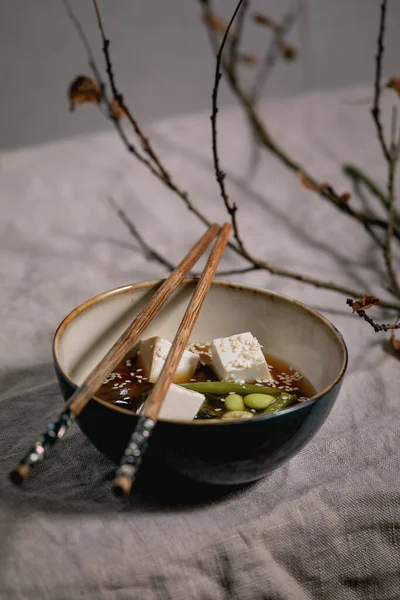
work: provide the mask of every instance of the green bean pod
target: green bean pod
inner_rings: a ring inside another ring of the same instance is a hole
[[[259,394],[266,394],[276,396],[281,395],[281,390],[271,387],[252,384],[243,384],[224,381],[219,381],[217,382],[197,382],[180,384],[182,387],[205,394],[213,394],[223,396],[225,396],[230,393],[234,393],[243,396],[254,393]]]
[[[297,396],[295,394],[281,393],[279,397],[263,411],[262,415],[273,414],[279,412],[290,406],[297,400]]]

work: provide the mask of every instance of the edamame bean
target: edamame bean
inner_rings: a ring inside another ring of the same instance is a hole
[[[258,410],[262,410],[267,408],[271,404],[275,401],[275,397],[265,394],[252,393],[244,397],[244,404],[249,408]]]
[[[225,407],[227,411],[245,411],[245,404],[244,404],[242,396],[241,396],[237,394],[229,394],[225,399]]]
[[[230,411],[223,414],[221,418],[224,420],[245,420],[253,418],[253,414],[247,411],[242,411],[239,410],[235,411]]]

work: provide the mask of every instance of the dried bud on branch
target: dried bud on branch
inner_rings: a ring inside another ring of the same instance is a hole
[[[393,330],[400,328],[400,324],[397,322],[394,324],[380,324],[375,322],[372,318],[367,315],[366,310],[367,309],[379,303],[378,299],[372,296],[365,296],[359,301],[355,302],[350,298],[347,299],[346,302],[360,318],[364,319],[373,329],[376,333],[381,332],[385,332]],[[358,309],[357,305],[363,306]],[[361,303],[365,302],[364,307]]]
[[[335,193],[331,185],[326,182],[320,184],[314,181],[303,171],[299,169],[298,174],[301,184],[307,189],[309,189],[318,193],[327,192],[331,194],[335,194],[336,202],[347,204],[351,196],[350,192],[345,192],[339,196]]]
[[[344,192],[344,193],[340,195],[338,199],[340,203],[347,204],[351,197],[351,194],[348,192]]]
[[[293,60],[295,59],[297,55],[297,51],[296,50],[293,46],[282,40],[278,41],[278,46],[284,60],[288,61],[288,62]]]
[[[227,23],[217,14],[213,11],[207,9],[203,14],[203,22],[213,31],[219,34],[224,35],[227,28]],[[232,34],[228,34],[228,39],[232,39]]]
[[[256,13],[252,16],[254,23],[255,23],[262,26],[276,30],[278,26],[272,19],[265,15],[261,13]]]
[[[247,66],[254,66],[258,61],[257,57],[253,56],[255,55],[241,53],[243,54],[238,54],[238,59],[239,61]]]
[[[322,192],[328,190],[330,186],[327,182],[320,184],[313,182],[310,178],[304,171],[300,170],[299,169],[298,174],[301,183],[304,188],[309,189],[316,192]]]
[[[391,89],[396,92],[399,97],[400,97],[400,78],[396,76],[392,76],[386,85],[386,87]]]
[[[357,301],[353,302],[352,306],[353,312],[357,312],[359,310],[367,310],[372,307],[380,303],[379,299],[373,296],[364,296],[364,297]]]
[[[126,111],[125,109],[115,97],[114,99],[111,103],[110,107],[110,111],[112,115],[115,119],[119,120],[125,116],[126,116]]]
[[[95,103],[100,104],[102,100],[102,91],[99,85],[94,80],[87,76],[81,75],[75,78],[70,84],[68,92],[68,96],[70,103],[70,111],[72,112],[76,106],[85,103]]]

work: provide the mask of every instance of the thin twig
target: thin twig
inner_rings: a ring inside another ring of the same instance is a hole
[[[97,0],[92,0],[95,11],[103,45],[103,53],[105,58],[106,68],[113,96],[116,100],[128,119],[140,141],[143,150],[153,162],[157,169],[158,169],[164,180],[168,181],[170,178],[169,174],[164,168],[156,153],[153,149],[151,143],[142,130],[137,121],[133,116],[128,106],[125,104],[123,95],[117,88],[111,60],[110,49],[110,41],[106,36],[102,19]]]
[[[397,106],[393,106],[392,109],[391,127],[390,148],[390,154],[392,158],[394,157],[397,150],[397,142],[396,137],[398,132],[397,131]]]
[[[267,130],[256,110],[248,95],[240,85],[238,79],[231,71],[226,61],[222,59],[221,63],[231,88],[240,101],[255,131],[257,137],[264,147],[277,157],[285,166],[297,174],[301,171],[307,174],[307,178],[311,184],[318,188],[318,183],[299,163],[280,147]],[[349,204],[342,201],[340,196],[331,185],[318,193],[342,212],[357,221],[368,231],[370,226],[375,226],[380,228],[386,230],[388,226],[387,222],[383,219],[363,213],[352,208]]]
[[[67,15],[73,24],[84,47],[87,54],[88,60],[89,65],[95,78],[98,85],[104,90],[104,83],[103,81],[95,60],[93,51],[91,47],[90,43],[80,22],[69,1],[70,0],[61,0],[64,7]]]
[[[239,1],[226,29],[216,56],[216,62],[214,82],[212,93],[212,112],[211,116],[212,142],[212,149],[215,173],[225,207],[231,219],[234,236],[240,249],[245,252],[244,244],[239,233],[237,219],[237,205],[231,202],[226,190],[224,181],[225,177],[225,173],[221,170],[219,162],[218,147],[217,117],[218,111],[218,98],[219,84],[222,77],[221,66],[222,55],[232,25],[245,0],[239,0]]]
[[[308,181],[317,188],[319,184],[310,174],[285,151],[278,144],[267,130],[249,96],[240,84],[236,72],[232,72],[227,61],[221,56],[221,66],[233,91],[240,101],[253,128],[255,136],[261,144],[273,154],[288,168],[297,174],[301,171],[306,174]],[[386,231],[388,226],[387,221],[374,216],[363,213],[352,208],[349,204],[342,201],[340,195],[336,193],[332,186],[320,190],[319,194],[341,211],[356,220],[362,225],[375,241],[375,236],[371,234],[371,227],[378,227]],[[218,46],[215,34],[211,27],[207,27],[208,32],[211,45],[215,51]],[[208,1],[206,11],[211,9]],[[205,23],[208,20],[203,19]]]
[[[148,260],[157,262],[168,269],[171,273],[175,269],[175,265],[174,265],[155,250],[147,243],[136,227],[133,222],[126,213],[111,196],[108,199],[111,206],[117,215],[127,228],[134,239],[136,239],[144,255]]]
[[[387,198],[384,191],[365,173],[358,167],[354,165],[350,164],[344,164],[342,168],[344,173],[353,180],[354,183],[362,182],[373,195],[379,200],[383,207],[387,210],[389,205]]]
[[[126,227],[131,235],[138,243],[144,255],[148,260],[152,260],[159,263],[171,272],[175,269],[176,266],[161,255],[149,245],[139,232],[134,223],[122,207],[118,205],[114,198],[110,197],[109,196],[108,201],[118,217]],[[218,271],[216,276],[229,276],[239,274],[244,274],[258,270],[260,268],[256,266],[250,266],[248,267]],[[197,277],[202,273],[194,271],[195,272],[190,272],[190,276]]]
[[[389,278],[391,290],[397,297],[400,297],[400,289],[395,271],[393,266],[392,247],[392,242],[394,227],[394,220],[395,216],[394,205],[395,199],[394,190],[396,166],[396,160],[393,156],[388,165],[388,198],[389,202],[388,219],[388,227],[386,233],[384,245],[384,257]]]
[[[119,120],[114,114],[111,102],[108,97],[106,85],[102,78],[101,73],[94,58],[94,54],[89,41],[77,16],[68,0],[60,0],[63,4],[67,14],[74,26],[87,54],[89,66],[97,83],[102,91],[102,99],[107,111],[107,116],[113,123],[117,131],[127,150],[143,164],[149,168],[152,173],[157,176],[157,172],[153,166],[146,158],[141,155],[131,141],[127,137]]]
[[[348,164],[343,165],[343,172],[353,180],[354,186],[362,182],[368,190],[375,196],[386,210],[389,210],[389,202],[385,192],[365,173],[359,168],[354,165]],[[400,214],[394,209],[394,236],[398,239],[400,239]]]
[[[238,53],[239,47],[242,37],[244,24],[246,17],[250,4],[250,0],[244,0],[239,11],[236,18],[235,27],[231,40],[229,47],[229,62],[232,69],[235,70],[238,63]]]
[[[263,89],[267,81],[268,77],[275,65],[281,55],[280,44],[295,23],[299,13],[300,9],[298,5],[293,5],[284,16],[281,23],[275,27],[273,38],[268,47],[261,65],[256,75],[253,86],[249,93],[250,100],[255,104],[257,104]]]
[[[118,119],[113,118],[111,110],[111,105],[108,101],[109,116],[127,150],[149,169],[152,174],[160,181],[166,185],[172,191],[179,196],[189,210],[200,220],[207,226],[211,224],[190,200],[187,192],[179,188],[169,175],[165,178],[150,162],[139,154],[136,149],[127,137]],[[76,14],[73,12],[71,7],[67,4],[67,0],[62,0],[66,8],[68,8],[67,12],[71,19],[76,29],[88,55],[89,64],[95,74],[100,72],[93,59],[93,54],[89,43],[86,36],[82,36],[83,29]],[[105,86],[100,77],[99,81],[102,86]],[[93,60],[93,65],[90,63]]]
[[[387,0],[382,0],[380,10],[380,19],[378,37],[377,43],[376,64],[374,86],[374,96],[373,105],[371,112],[376,128],[379,141],[384,155],[389,163],[391,159],[390,152],[385,141],[383,127],[380,117],[380,102],[382,89],[381,86],[381,81],[382,63],[384,51],[384,43],[385,25],[387,4]]]
[[[400,329],[400,323],[396,324],[379,324],[374,321],[371,317],[369,317],[365,310],[360,309],[355,311],[359,317],[364,319],[374,330],[376,332],[386,332],[390,330]],[[345,301],[352,309],[354,302],[350,297]],[[381,306],[383,305],[381,302]]]

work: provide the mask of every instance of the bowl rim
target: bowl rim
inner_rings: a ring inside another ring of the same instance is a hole
[[[273,414],[256,417],[255,423],[259,423],[265,420],[275,419],[312,406],[337,386],[341,381],[346,371],[348,363],[348,350],[342,334],[329,320],[320,313],[302,302],[283,294],[259,287],[255,285],[218,279],[214,279],[211,286],[233,287],[239,290],[249,290],[268,297],[275,297],[295,305],[318,320],[331,331],[343,354],[342,364],[338,375],[326,388],[308,400]],[[72,388],[76,390],[78,386],[62,368],[58,353],[58,347],[64,332],[70,323],[79,315],[88,309],[108,298],[146,287],[150,288],[161,284],[165,279],[149,280],[127,284],[101,292],[81,303],[66,315],[57,328],[53,336],[52,349],[53,361],[57,370]],[[216,419],[200,419],[189,421],[170,421],[160,419],[160,423],[174,425],[197,426],[203,425],[222,426],[248,426],[254,423],[253,419],[240,421]],[[138,416],[128,409],[109,403],[93,394],[92,399],[108,409],[133,417]],[[180,285],[196,283],[198,278],[184,278]]]

